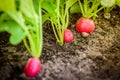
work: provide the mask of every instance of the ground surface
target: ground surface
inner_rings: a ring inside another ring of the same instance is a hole
[[[102,12],[98,14],[98,17],[97,17],[95,22],[96,26],[95,32],[90,35],[86,38],[83,38],[80,34],[76,32],[73,24],[75,23],[75,22],[80,16],[76,14],[72,16],[74,16],[74,18],[71,17],[70,21],[71,20],[69,28],[74,32],[74,40],[71,44],[66,43],[62,46],[59,46],[55,41],[55,39],[51,28],[48,23],[44,25],[43,30],[44,28],[44,41],[43,50],[41,58],[42,63],[42,70],[40,74],[34,78],[30,80],[120,80],[120,14],[119,10],[115,10],[111,12],[111,16],[110,19],[105,19]],[[22,72],[22,70],[26,62],[30,56],[29,54],[24,47],[22,43],[16,46],[13,46],[9,44],[8,40],[9,34],[5,33],[0,33],[0,80],[29,80],[29,79],[30,78],[26,78]]]

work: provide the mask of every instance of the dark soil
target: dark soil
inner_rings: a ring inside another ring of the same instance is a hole
[[[31,79],[26,77],[25,76],[22,71],[25,64],[29,57],[31,57],[29,53],[26,50],[22,42],[21,44],[20,44],[16,46],[10,45],[9,41],[9,34],[7,33],[0,33],[0,80],[120,80],[120,14],[119,10],[115,10],[111,12],[111,16],[109,19],[105,19],[102,12],[98,14],[98,17],[97,17],[95,22],[96,26],[95,32],[94,32],[87,37],[85,38],[75,31],[74,25],[73,25],[80,16],[77,14],[72,15],[69,28],[74,32],[74,41],[71,43],[66,43],[62,46],[60,46],[56,41],[50,25],[48,21],[43,27],[44,31],[44,39],[43,50],[41,58],[40,58],[42,62],[42,70],[39,75],[38,75],[34,78]]]

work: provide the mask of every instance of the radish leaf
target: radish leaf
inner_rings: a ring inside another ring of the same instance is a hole
[[[120,8],[120,0],[116,0],[116,6],[117,4]]]
[[[0,11],[16,11],[16,9],[15,0],[0,0]]]
[[[103,5],[105,7],[111,7],[115,4],[115,0],[101,0],[101,5]]]
[[[26,16],[30,18],[34,19],[35,16],[36,18],[35,8],[34,10],[33,0],[20,0],[20,9],[25,15]],[[26,3],[27,3],[27,4],[26,5]]]
[[[6,31],[11,34],[10,39],[10,43],[14,45],[16,45],[22,41],[25,37],[26,36],[26,32],[16,23],[14,21],[10,21],[8,22],[0,23],[0,32]]]
[[[79,6],[79,4],[77,3],[73,5],[70,9],[70,13],[76,13],[81,12]]]
[[[76,0],[67,0],[66,3],[66,5],[68,9],[74,4],[78,1]]]

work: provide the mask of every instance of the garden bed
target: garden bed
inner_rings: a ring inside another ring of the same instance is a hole
[[[83,80],[119,80],[120,78],[120,14],[119,9],[115,9],[117,10],[114,10],[110,13],[111,15],[110,19],[105,19],[102,12],[99,12],[98,16],[96,19],[95,23],[96,27],[95,32],[94,32],[87,37],[85,38],[75,31],[74,23],[75,23],[77,19],[82,16],[75,14],[70,17],[71,22],[70,20],[69,28],[73,31],[74,35],[74,41],[71,43],[66,43],[62,46],[61,46],[57,44],[51,27],[49,22],[45,23],[43,26],[44,31],[43,33],[43,37],[44,41],[41,59],[42,63],[42,69],[40,73],[34,78],[32,80]],[[16,46],[10,45],[9,40],[8,42],[9,36],[9,34],[4,32],[0,34],[0,80],[27,80],[30,78],[26,78],[22,71],[24,66],[30,55],[27,51],[22,43]]]

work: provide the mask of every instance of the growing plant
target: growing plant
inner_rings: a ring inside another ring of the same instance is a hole
[[[80,11],[78,12],[82,13],[82,16],[85,18],[90,18],[95,17],[98,12],[104,8],[99,6],[101,5],[101,0],[76,0],[79,2],[77,3],[73,6],[71,8],[71,13],[75,13],[73,12],[77,11],[75,12]],[[80,7],[78,8],[75,7]],[[78,9],[79,9],[80,10],[78,10]]]
[[[70,31],[72,30],[66,29],[64,31],[64,42],[71,42],[74,38],[73,33]]]
[[[76,31],[82,34],[83,37],[87,37],[88,35],[94,31],[95,27],[95,25],[92,19],[86,18],[81,18],[77,20],[76,25]]]
[[[47,18],[46,19],[50,20],[51,22],[52,28],[54,32],[55,38],[56,36],[57,42],[61,45],[63,45],[64,41],[63,37],[64,39],[64,30],[66,30],[68,26],[69,22],[69,8],[76,2],[78,1],[76,0],[44,0],[42,3],[42,7],[44,11],[45,15],[42,16]]]
[[[115,0],[115,4],[120,7],[120,0]]]
[[[76,26],[76,31],[77,31],[82,34],[82,36],[86,37],[87,36],[94,31],[95,27],[94,21],[91,19],[96,17],[98,12],[104,8],[105,7],[100,7],[101,3],[101,0],[76,0],[79,2],[75,4],[71,7],[71,10],[70,8],[71,13],[74,13],[79,11],[82,15],[82,18],[78,19],[75,26]]]
[[[104,6],[104,11],[108,13],[112,10],[114,5],[115,5],[115,0],[101,0],[101,5]]]
[[[33,58],[30,58],[27,62],[27,63],[24,68],[24,73],[27,75],[25,76],[31,77],[35,77],[41,70],[41,63],[39,59],[37,58],[31,57]]]
[[[70,12],[73,13],[77,13],[78,12],[82,13],[83,17],[90,18],[96,16],[97,13],[104,8],[105,8],[105,12],[110,12],[110,9],[111,11],[114,6],[115,5],[116,5],[120,6],[120,0],[85,0],[81,1],[83,0],[78,0],[78,3],[75,4],[71,7]],[[100,6],[101,4],[102,6],[103,7]]]
[[[107,8],[114,4],[115,0],[76,0],[79,2],[75,4],[71,7],[70,12],[71,10],[71,14],[72,13],[80,12],[81,13],[83,17],[78,20],[77,19],[76,26],[76,30],[82,34],[84,36],[85,35],[86,36],[93,32],[95,28],[94,20],[93,22],[92,19],[89,18],[91,18],[96,19],[94,18],[98,15],[96,14],[103,9],[107,10],[105,11],[110,10]],[[101,5],[102,3],[102,7]]]
[[[22,41],[23,41],[25,46],[29,52],[33,57],[38,58],[41,56],[42,46],[42,22],[41,5],[41,0],[0,0],[0,32],[6,31],[11,34],[9,40],[11,44],[16,45],[20,43]]]
[[[104,10],[105,14],[104,12],[104,18],[109,19],[110,19],[110,15],[111,17],[110,12],[115,6],[115,0],[101,0],[101,5],[104,6]]]

